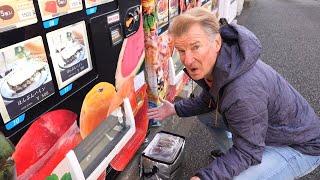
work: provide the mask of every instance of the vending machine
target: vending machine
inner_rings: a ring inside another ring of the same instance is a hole
[[[147,106],[146,87],[142,65],[144,58],[144,42],[141,1],[137,0],[130,1],[104,0],[2,0],[0,4],[0,112],[0,131],[16,145],[16,151],[13,156],[16,161],[17,175],[18,179],[36,179],[50,174],[59,167],[68,166],[70,175],[87,179],[94,179],[107,168],[109,173],[116,171],[122,171],[144,140],[147,129],[146,110]],[[102,87],[95,89],[100,82],[107,82],[113,87],[117,97],[121,97],[117,103],[110,99],[100,105],[109,104],[113,111],[108,113],[109,117],[103,117],[104,121],[97,124],[90,133],[83,136],[82,132],[90,126],[90,121],[81,127],[80,118],[89,113],[94,114],[89,106],[103,100],[99,93],[105,92],[110,93],[113,89]],[[99,144],[96,139],[104,140],[97,132],[110,132],[116,128],[118,133],[110,135],[109,140]],[[42,151],[32,155],[35,160],[26,160],[29,150],[39,145],[44,145]],[[73,140],[67,148],[66,141],[72,135]],[[99,147],[106,147],[102,150],[89,145],[95,144]],[[71,158],[75,164],[65,164],[60,162],[69,162]],[[102,161],[94,160],[93,155]],[[34,172],[40,172],[36,177]],[[84,163],[84,159],[90,160]],[[120,155],[126,153],[125,157]]]

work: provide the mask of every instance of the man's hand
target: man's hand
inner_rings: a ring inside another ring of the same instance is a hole
[[[190,180],[201,180],[199,177],[195,176],[193,176],[193,178],[192,176]]]
[[[160,99],[160,100],[162,103],[162,105],[158,107],[154,108],[149,108],[147,114],[149,119],[162,120],[172,115],[176,114],[176,112],[173,104],[168,101]]]

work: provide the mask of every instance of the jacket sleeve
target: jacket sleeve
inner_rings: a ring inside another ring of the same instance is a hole
[[[227,179],[231,179],[235,176],[239,175],[242,171],[246,170],[250,166],[255,165],[261,163],[262,155],[264,150],[266,133],[268,125],[268,117],[267,104],[264,100],[257,97],[250,97],[248,98],[234,101],[232,104],[224,113],[233,134],[233,147],[228,150],[223,156],[219,157],[215,160],[207,167],[200,170],[196,175],[203,179],[209,179],[211,180],[216,179],[223,180]]]
[[[202,91],[199,96],[192,98],[184,99],[177,102],[174,105],[176,112],[179,117],[188,117],[197,115],[209,112],[215,109],[215,103],[212,102],[210,94],[207,91],[203,90]]]

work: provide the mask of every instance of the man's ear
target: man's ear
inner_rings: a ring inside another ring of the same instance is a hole
[[[219,33],[215,36],[214,43],[214,45],[216,52],[219,52],[221,47],[222,41],[222,39]]]

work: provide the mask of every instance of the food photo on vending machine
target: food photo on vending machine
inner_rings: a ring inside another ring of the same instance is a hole
[[[144,55],[144,39],[141,2],[137,0],[128,2],[113,0],[75,0],[71,1],[63,0],[56,1],[48,0],[31,1],[27,0],[5,0],[0,2],[1,17],[0,36],[1,41],[0,52],[1,96],[0,100],[1,124],[1,164],[0,179],[114,179],[119,173],[123,171],[145,139],[148,127],[146,86],[143,67]]]

